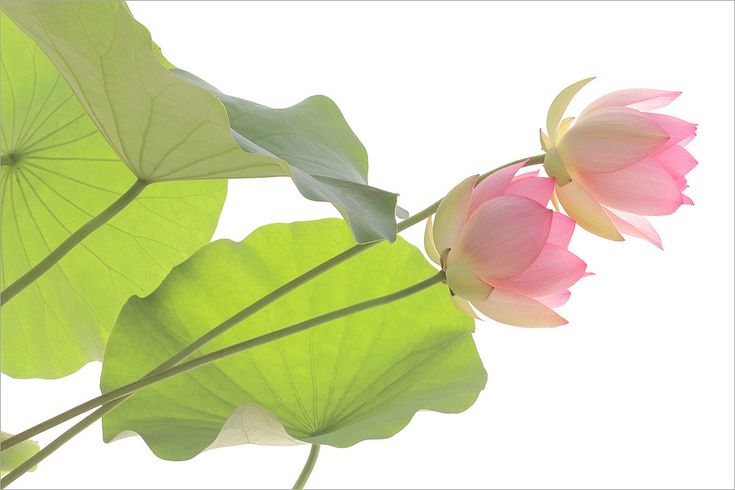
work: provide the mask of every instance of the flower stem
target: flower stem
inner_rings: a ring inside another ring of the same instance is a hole
[[[0,480],[0,487],[7,486],[43,460],[66,442],[124,401],[125,397],[151,385],[227,357],[304,331],[325,323],[369,309],[396,301],[424,290],[444,280],[446,275],[440,271],[425,280],[395,292],[348,306],[292,325],[227,347],[195,358],[154,374],[148,375],[137,381],[110,391],[97,398],[96,406],[111,402],[101,407],[68,430],[40,451],[17,467]]]
[[[320,445],[316,444],[313,444],[310,451],[306,462],[298,478],[294,484],[291,490],[303,490],[312,472],[317,460],[319,453],[320,449]]]
[[[357,244],[320,264],[269,293],[204,334],[145,376],[156,375],[174,366],[188,357],[210,341],[288,293],[341,263],[379,243],[373,242],[362,244]],[[48,454],[95,421],[119,405],[130,395],[126,394],[110,397],[115,390],[91,399],[47,420],[6,439],[0,446],[0,452],[8,449],[32,437],[101,405],[106,404],[75,425],[51,443],[48,447],[54,446]],[[420,212],[397,224],[397,231],[401,232],[434,214],[442,200],[440,199]],[[499,170],[527,160],[525,167],[542,163],[545,155],[541,154],[507,163],[478,177],[478,183]],[[114,398],[121,398],[119,402],[111,403]],[[64,437],[66,439],[60,444],[55,444]],[[83,425],[80,430],[74,430]],[[89,418],[89,423],[84,424]]]
[[[149,183],[141,180],[136,180],[130,188],[108,207],[69,236],[43,259],[24,274],[0,292],[0,306],[6,304],[15,296],[36,280],[52,267],[71,250],[85,238],[104,224],[121,211],[137,197]]]

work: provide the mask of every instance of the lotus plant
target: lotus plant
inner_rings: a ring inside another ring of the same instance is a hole
[[[698,164],[684,146],[695,137],[696,125],[672,116],[649,112],[667,105],[679,96],[680,92],[645,89],[629,89],[612,92],[599,98],[587,106],[575,121],[573,117],[563,118],[568,105],[577,92],[592,79],[586,79],[566,87],[553,101],[547,116],[547,134],[541,132],[541,142],[546,154],[544,166],[548,174],[556,179],[555,196],[569,215],[582,227],[595,234],[613,240],[623,240],[623,234],[644,238],[661,248],[661,238],[645,217],[672,214],[683,204],[694,204],[683,192],[687,187],[686,174]]]
[[[538,177],[538,172],[516,175],[525,161],[500,170],[477,184],[478,176],[472,176],[462,181],[444,198],[437,211],[435,222],[428,220],[425,235],[425,247],[430,258],[444,269],[452,300],[456,306],[469,315],[475,315],[471,305],[492,319],[512,325],[525,327],[558,326],[568,322],[552,309],[565,303],[570,295],[568,289],[586,274],[586,263],[567,250],[575,225],[573,220],[546,207],[554,188],[554,179]]]

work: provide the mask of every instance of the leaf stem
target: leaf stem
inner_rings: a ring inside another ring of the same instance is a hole
[[[294,484],[291,490],[303,490],[312,472],[317,460],[320,450],[320,444],[312,444],[307,460],[298,478]]]
[[[216,337],[227,331],[241,321],[254,314],[283,296],[321,274],[354,256],[370,248],[380,242],[372,242],[363,244],[357,244],[320,264],[269,293],[204,334],[152,371],[147,375],[155,374],[175,365],[186,358]],[[104,395],[100,395],[32,427],[16,434],[2,442],[0,446],[0,452],[10,448],[32,437],[99,406]],[[422,221],[435,212],[441,202],[441,198],[425,209],[398,224],[396,231],[400,232]],[[542,154],[504,164],[480,176],[478,182],[501,169],[527,160],[526,166],[542,163],[544,158]]]
[[[105,209],[74,232],[38,263],[0,292],[0,306],[7,304],[11,299],[36,280],[52,267],[71,250],[85,238],[104,224],[121,211],[137,197],[149,183],[142,180],[136,180],[129,189]]]
[[[439,272],[420,282],[395,292],[358,303],[311,318],[284,328],[212,352],[195,358],[154,374],[148,375],[134,382],[110,391],[97,398],[97,405],[108,403],[83,419],[37,453],[17,467],[0,480],[0,487],[4,487],[11,483],[35,466],[70,439],[123,402],[125,397],[151,385],[227,357],[304,331],[325,323],[375,307],[394,302],[424,290],[444,280],[445,276],[444,270]]]

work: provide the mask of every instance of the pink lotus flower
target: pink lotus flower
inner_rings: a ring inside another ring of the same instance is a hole
[[[695,135],[696,125],[668,115],[647,112],[667,105],[681,93],[647,89],[630,89],[613,92],[594,101],[582,112],[574,124],[572,117],[563,119],[564,113],[575,94],[592,79],[586,79],[567,87],[554,100],[548,112],[547,121],[548,136],[541,131],[542,148],[547,152],[544,165],[548,174],[556,179],[555,195],[565,210],[580,226],[597,235],[614,240],[623,240],[623,234],[644,238],[661,248],[661,239],[644,215],[668,215],[677,210],[681,204],[692,204],[691,200],[681,192],[688,187],[685,175],[698,163],[684,147]]]
[[[442,201],[437,211],[435,222],[428,220],[425,235],[425,247],[430,258],[444,269],[452,300],[460,310],[477,319],[470,303],[482,313],[500,322],[523,327],[556,326],[568,323],[552,309],[565,303],[569,296],[568,288],[585,275],[586,264],[567,250],[575,225],[572,219],[546,208],[554,186],[554,180],[537,176],[537,172],[514,176],[524,164],[520,163],[495,172],[476,186],[477,176],[467,178],[454,188]]]

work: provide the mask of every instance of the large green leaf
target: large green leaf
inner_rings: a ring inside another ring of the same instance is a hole
[[[309,199],[333,203],[349,222],[358,241],[395,240],[396,195],[367,186],[367,157],[365,151],[334,104],[328,99],[317,96],[291,108],[278,111],[224,95],[190,76],[186,81],[168,70],[172,66],[163,59],[145,27],[135,21],[123,2],[108,0],[62,1],[55,0],[2,0],[2,4],[17,24],[34,39],[57,67],[109,143],[137,177],[149,181],[214,178],[259,177],[291,175],[301,193]],[[232,131],[222,101],[232,118]]]
[[[0,475],[4,475],[6,473],[11,471],[39,451],[40,447],[35,441],[27,440],[5,451],[0,453]],[[0,448],[2,445],[2,441],[4,441],[12,435],[1,431],[0,434]],[[34,467],[28,471],[34,471],[36,467]]]
[[[240,146],[247,151],[277,155],[290,165],[292,177],[299,191],[308,199],[333,203],[349,223],[358,242],[367,242],[380,239],[395,240],[396,234],[395,216],[397,195],[367,185],[368,159],[366,150],[349,126],[335,103],[326,96],[313,96],[291,107],[276,109],[224,94],[197,77],[183,70],[173,70],[178,76],[213,93],[223,102]]]
[[[286,443],[291,439],[278,431],[269,417],[259,414],[256,420],[233,431],[233,418],[244,417],[255,403],[278,419],[289,436],[302,441],[346,447],[365,439],[390,437],[404,427],[418,409],[457,413],[471,406],[487,378],[472,339],[473,322],[457,311],[449,300],[446,286],[439,284],[400,301],[356,314],[242,353],[141,390],[102,420],[107,442],[126,430],[139,433],[159,457],[177,460],[190,458],[210,446],[250,442],[262,431],[269,432],[266,443],[279,436]],[[184,263],[174,269],[158,289],[147,298],[131,298],[122,311],[107,345],[101,383],[103,392],[139,378],[195,338],[270,291],[354,243],[345,224],[338,219],[264,226],[239,243],[223,240],[205,246]],[[393,244],[384,242],[329,271],[272,304],[210,343],[203,351],[208,352],[332,310],[407,287],[436,273],[418,249],[400,239]]]
[[[223,204],[226,191],[226,181],[183,181],[158,183],[148,186],[126,209],[88,237],[25,290],[3,305],[0,311],[0,361],[3,372],[15,377],[57,377],[69,374],[90,360],[101,359],[106,339],[119,310],[130,295],[149,293],[172,268],[210,239]],[[0,152],[1,252],[0,285],[4,289],[47,255],[67,237],[118,198],[136,179],[105,141],[54,66],[33,41],[20,31],[5,15],[0,15],[2,70],[0,74]]]
[[[261,177],[289,175],[284,162],[272,156],[242,151],[233,138],[227,117],[221,103],[209,93],[178,78],[163,66],[153,47],[149,31],[133,18],[123,2],[106,0],[64,1],[54,0],[2,0],[2,6],[18,26],[32,38],[53,62],[110,145],[137,177],[149,181],[242,177]]]

